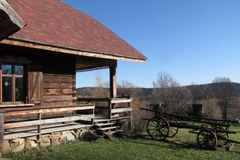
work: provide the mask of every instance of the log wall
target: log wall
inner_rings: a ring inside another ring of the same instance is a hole
[[[75,57],[65,55],[56,53],[27,48],[23,48],[12,46],[8,46],[0,44],[0,60],[3,62],[9,62],[14,63],[17,59],[17,63],[24,63],[27,68],[27,73],[26,82],[28,87],[26,96],[27,95],[25,103],[32,103],[36,105],[31,107],[37,107],[41,106],[50,108],[53,107],[66,106],[66,107],[75,105],[76,103],[76,67],[76,62]],[[28,119],[32,116],[30,115],[22,118]],[[25,61],[21,61],[22,58]]]

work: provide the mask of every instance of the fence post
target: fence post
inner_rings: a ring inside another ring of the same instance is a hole
[[[38,130],[37,128],[38,132],[38,140],[41,140],[41,122],[38,126]],[[42,115],[40,111],[38,114],[38,120],[41,121],[42,117]]]
[[[0,150],[2,150],[4,139],[4,130],[5,132],[4,127],[4,113],[0,113]]]

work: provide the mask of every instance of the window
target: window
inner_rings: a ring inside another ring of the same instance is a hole
[[[25,84],[24,67],[23,65],[13,64],[4,64],[3,62],[2,67],[2,102],[21,102],[25,101],[26,93]]]

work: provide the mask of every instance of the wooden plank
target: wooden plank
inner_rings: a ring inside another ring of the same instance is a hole
[[[66,105],[58,106],[54,106],[50,107],[45,105],[46,106],[40,105],[42,106],[37,105],[33,107],[24,107],[8,108],[4,108],[0,109],[0,113],[3,113],[15,111],[20,111],[35,110],[43,109],[56,108],[64,108],[79,107],[88,107],[88,106],[96,108],[95,107],[95,106],[91,104],[80,104],[76,105],[72,104],[73,105]]]
[[[2,104],[1,106],[0,104],[0,108],[7,107],[31,107],[35,105],[33,104],[12,104],[6,105]]]
[[[43,86],[44,89],[72,89],[72,82],[67,82],[69,83],[44,83]]]
[[[43,98],[43,102],[61,102],[68,101],[72,101],[72,95],[62,95],[58,96],[44,96]]]
[[[82,110],[86,110],[93,109],[96,107],[94,106],[77,106],[79,107],[74,107],[58,108],[51,108],[41,109],[20,111],[12,111],[5,113],[6,116],[10,116],[25,115],[34,114],[43,113],[47,113],[62,112],[71,111]]]
[[[118,103],[128,103],[132,102],[133,99],[131,98],[127,99],[121,98],[117,98],[115,99],[111,99],[111,103],[115,104]]]
[[[113,109],[112,108],[111,113],[115,113],[128,112],[132,111],[132,108],[116,108],[118,109]]]
[[[44,81],[42,82],[47,83],[68,83],[72,82],[72,77],[65,77],[53,76],[50,78],[51,77],[45,78],[44,76]]]
[[[72,95],[73,93],[72,89],[44,89],[43,92],[44,97],[45,96],[54,95]]]
[[[1,150],[3,146],[4,136],[4,130],[5,132],[4,125],[4,113],[0,113],[0,150]]]
[[[37,126],[33,126],[29,127],[19,128],[8,129],[5,131],[5,135],[12,134],[14,131],[14,133],[27,132],[32,132],[37,130]],[[69,125],[69,123],[67,124],[52,124],[42,125],[42,129],[46,129],[51,128],[64,126]],[[71,125],[74,124],[78,124],[76,123],[71,123]]]
[[[63,106],[67,107],[65,106],[72,106],[76,105],[71,102],[73,101],[66,101],[62,102],[44,102],[43,101],[42,106],[48,106],[48,108],[54,108]]]
[[[91,121],[92,117],[93,118],[95,117],[92,115],[79,115],[77,116],[68,117],[60,118],[55,118],[49,119],[37,120],[21,122],[9,123],[4,124],[5,129],[9,129],[23,127],[33,126],[47,124],[56,123],[67,122],[81,120],[87,121]]]
[[[73,77],[68,75],[62,74],[64,75],[54,74],[48,75],[44,74],[44,81],[43,79],[44,83],[53,83],[51,82],[60,83],[71,82]]]
[[[73,75],[71,74],[54,74],[48,73],[44,73],[44,78],[48,78],[51,79],[52,77],[63,78],[71,79]]]
[[[4,136],[4,140],[7,140],[19,138],[29,137],[39,135],[37,132],[38,131],[33,131],[35,132],[32,131],[30,132],[26,132],[16,133],[5,135]]]
[[[117,126],[113,126],[111,127],[107,127],[101,128],[97,128],[97,130],[105,131],[108,130],[117,129]]]
[[[93,125],[82,124],[78,124],[76,125],[70,125],[62,127],[58,127],[54,128],[44,129],[42,132],[42,134],[51,133],[62,131],[75,129],[84,128],[90,127]]]

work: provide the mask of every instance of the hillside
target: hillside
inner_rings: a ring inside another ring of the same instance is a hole
[[[154,88],[118,88],[118,95],[127,94],[129,94],[134,97],[147,97],[152,95],[153,89]],[[211,92],[210,86],[214,84],[203,84],[201,85],[194,85],[184,86],[182,87],[187,87],[192,93],[193,94],[199,98],[197,99],[203,99],[206,94],[207,93]],[[84,87],[82,88],[78,88],[77,91],[78,96],[85,97],[91,97],[96,92],[97,88],[93,87]],[[233,90],[233,96],[238,97],[240,96],[240,83],[231,83],[234,89]],[[101,88],[101,91],[104,92],[108,92],[109,88]]]

